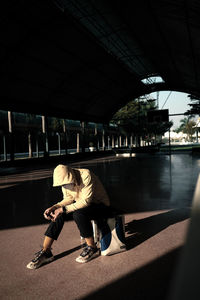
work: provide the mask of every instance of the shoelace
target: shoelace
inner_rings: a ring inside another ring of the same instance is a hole
[[[32,261],[34,262],[38,260],[42,255],[44,252],[42,249],[41,250],[35,253],[35,257]]]
[[[91,251],[94,252],[94,249],[92,247],[88,246],[86,246],[83,251],[80,255],[83,257],[84,257],[90,253]]]

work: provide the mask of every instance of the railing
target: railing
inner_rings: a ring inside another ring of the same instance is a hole
[[[15,160],[22,159],[30,158],[29,157],[29,153],[27,152],[22,152],[20,153],[14,153],[14,156]],[[66,150],[61,149],[60,151],[58,150],[49,150],[49,156],[64,155],[66,154]],[[7,155],[6,153],[6,158],[4,154],[0,154],[0,162],[5,161],[10,161],[10,153],[8,153]],[[33,158],[42,157],[44,157],[44,151],[38,151],[38,154],[37,152],[33,152]],[[73,148],[75,149],[67,149],[67,153],[69,154],[73,154],[77,153],[77,149]],[[94,147],[88,147],[90,148],[85,148],[85,152],[94,152],[97,150],[92,148]],[[105,147],[105,150],[110,150],[113,148],[109,147]],[[104,149],[101,147],[100,146],[99,151],[103,151]],[[82,151],[80,148],[80,152]]]

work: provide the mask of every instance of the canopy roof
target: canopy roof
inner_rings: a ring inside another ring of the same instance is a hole
[[[200,1],[194,0],[142,0],[138,1],[106,0],[17,0],[10,0],[0,4],[1,37],[0,46],[1,71],[2,75],[0,94],[1,98],[0,109],[49,115],[72,119],[99,122],[108,122],[116,111],[130,100],[149,93],[160,90],[172,90],[184,92],[200,97]],[[152,82],[148,86],[140,80],[154,75],[163,77],[164,82],[160,83]]]

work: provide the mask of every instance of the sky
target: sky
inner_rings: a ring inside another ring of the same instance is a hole
[[[188,94],[178,92],[164,91],[160,91],[159,94],[158,102],[159,106],[159,109],[169,109],[169,114],[175,114],[184,113],[188,110],[190,109],[189,103],[193,103],[192,102],[188,96]],[[174,122],[174,126],[173,124],[172,130],[178,128],[180,125],[180,120],[186,117],[187,116],[182,115],[180,116],[169,116],[169,120]],[[153,93],[149,96],[155,99],[157,99],[157,93]]]

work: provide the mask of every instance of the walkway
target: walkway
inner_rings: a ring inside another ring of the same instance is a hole
[[[0,266],[0,299],[65,299],[69,300],[80,299],[147,299],[165,299],[168,291],[170,282],[182,248],[184,243],[189,221],[191,202],[199,170],[200,158],[185,154],[168,156],[162,155],[149,156],[139,155],[133,158],[107,157],[77,163],[73,166],[92,169],[102,180],[106,186],[112,198],[112,204],[118,208],[123,208],[125,212],[127,247],[126,252],[109,257],[99,257],[84,266],[75,262],[75,258],[80,252],[80,243],[78,231],[73,221],[67,222],[58,241],[54,244],[53,251],[55,255],[55,261],[36,270],[29,270],[25,267],[35,252],[39,250],[47,224],[42,217],[42,213],[45,208],[58,201],[61,196],[59,189],[51,187],[53,166],[35,170],[11,170],[10,174],[5,174],[0,177],[0,197],[2,205],[1,226],[0,236],[2,243],[0,253],[1,257]]]

